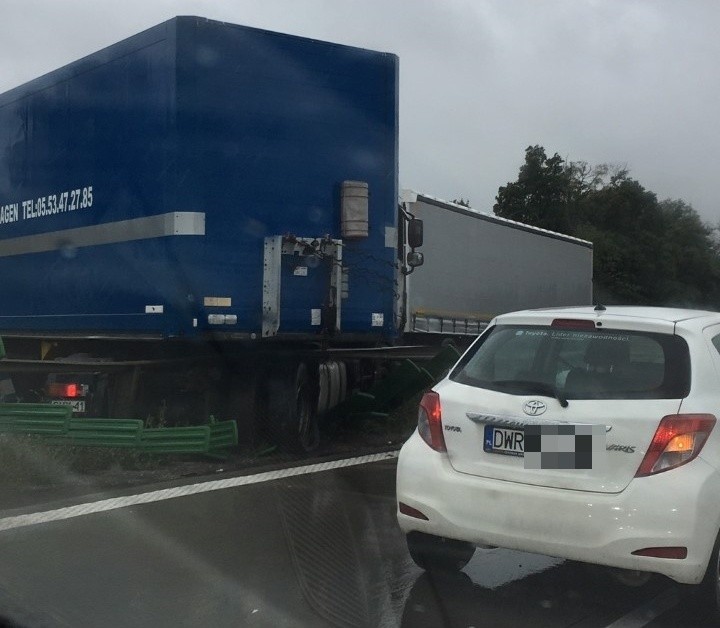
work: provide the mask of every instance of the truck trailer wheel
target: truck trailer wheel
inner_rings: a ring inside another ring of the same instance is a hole
[[[295,367],[282,372],[270,373],[266,385],[266,402],[268,426],[274,439],[280,447],[286,450],[305,453],[315,450],[319,444],[319,428],[314,393],[316,386],[306,363],[301,363]]]

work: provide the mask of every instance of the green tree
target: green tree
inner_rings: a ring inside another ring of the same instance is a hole
[[[537,145],[527,147],[525,154],[525,163],[521,166],[517,180],[499,188],[494,207],[495,213],[502,217],[565,233],[570,230],[570,222],[568,214],[568,203],[571,192],[572,171],[557,153],[548,158],[543,147]]]
[[[673,305],[693,305],[707,307],[717,307],[720,303],[720,251],[717,228],[711,227],[702,221],[694,209],[684,201],[679,199],[666,199],[657,204],[661,215],[664,239],[662,245],[662,254],[671,261],[672,265],[667,277],[669,299]]]

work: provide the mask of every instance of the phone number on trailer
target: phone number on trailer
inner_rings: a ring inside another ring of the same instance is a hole
[[[66,191],[16,203],[0,206],[0,224],[5,224],[78,210],[91,208],[93,204],[93,185]]]

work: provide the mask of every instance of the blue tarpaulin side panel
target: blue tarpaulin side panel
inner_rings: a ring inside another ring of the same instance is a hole
[[[291,233],[301,237],[340,236],[340,187],[343,180],[367,181],[370,190],[369,237],[346,243],[344,258],[349,271],[349,296],[343,303],[342,330],[351,333],[394,335],[394,251],[387,234],[396,225],[398,60],[392,55],[191,17],[179,17],[164,23],[0,96],[0,272],[4,278],[0,330],[144,332],[191,335],[206,330],[208,313],[237,315],[237,324],[224,326],[224,331],[260,332],[262,309],[263,237]],[[284,268],[280,332],[315,332],[310,311],[321,307],[327,289],[328,271],[321,265],[299,276]]]

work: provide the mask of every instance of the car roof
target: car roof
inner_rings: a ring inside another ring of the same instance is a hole
[[[642,306],[600,306],[605,308],[600,310],[595,308],[599,306],[579,306],[575,307],[552,308],[520,311],[501,315],[497,318],[497,323],[509,323],[517,321],[530,322],[535,318],[538,322],[552,318],[569,318],[578,317],[583,318],[624,320],[636,322],[675,324],[684,321],[690,321],[707,322],[700,319],[717,319],[720,323],[720,313],[707,310]]]

